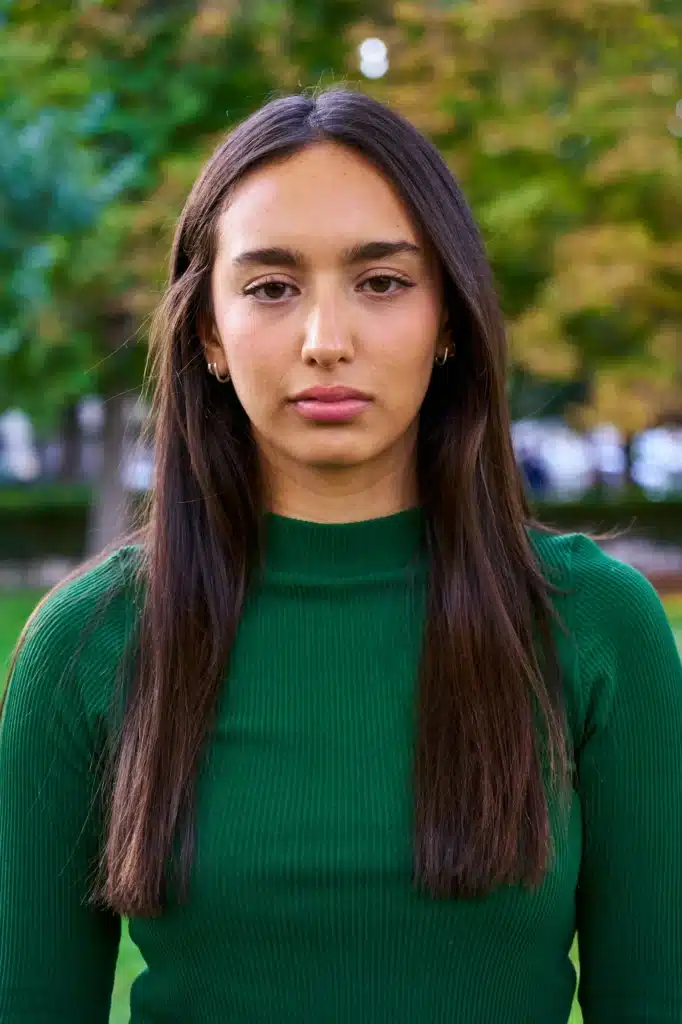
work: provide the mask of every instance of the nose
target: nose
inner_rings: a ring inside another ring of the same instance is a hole
[[[354,352],[351,333],[348,323],[336,303],[327,300],[318,302],[310,312],[306,322],[301,354],[303,361],[308,364],[316,364],[329,369],[339,362],[352,360]]]

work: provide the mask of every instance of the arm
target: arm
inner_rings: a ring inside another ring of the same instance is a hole
[[[603,555],[592,542],[581,537],[574,551],[576,632],[583,694],[587,700],[584,732],[577,752],[578,782],[582,807],[584,848],[577,898],[578,937],[581,969],[579,996],[586,1024],[678,1024],[682,1019],[682,668],[671,629],[657,594],[641,574]]]
[[[45,1024],[68,1020],[69,1024],[107,1024],[120,930],[119,918],[86,905],[98,854],[93,763],[96,748],[75,673],[62,674],[71,651],[68,632],[82,626],[81,609],[67,594],[52,596],[42,609],[18,660],[9,686],[0,731],[0,1024]]]

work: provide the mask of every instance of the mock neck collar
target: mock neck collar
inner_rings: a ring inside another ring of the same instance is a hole
[[[349,523],[317,523],[269,513],[265,516],[264,546],[265,568],[269,571],[311,578],[353,578],[388,573],[417,565],[424,550],[424,518],[421,508],[411,508],[388,516]]]

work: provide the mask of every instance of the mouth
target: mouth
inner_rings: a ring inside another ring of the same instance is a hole
[[[354,419],[366,409],[371,401],[370,397],[364,393],[357,390],[339,386],[317,387],[301,392],[292,399],[293,404],[297,411],[303,418],[318,422],[335,423],[346,422]]]

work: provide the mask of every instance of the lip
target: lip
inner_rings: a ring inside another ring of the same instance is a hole
[[[317,386],[298,393],[292,400],[295,402],[304,401],[310,401],[334,403],[352,400],[370,401],[369,396],[361,391],[343,386]]]
[[[367,395],[357,390],[339,386],[315,387],[299,393],[292,401],[298,413],[306,419],[322,423],[342,423],[355,419],[369,404],[371,400]]]

